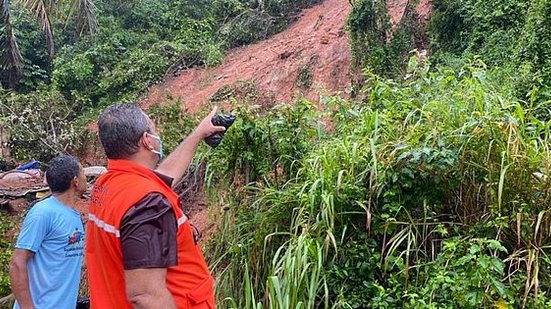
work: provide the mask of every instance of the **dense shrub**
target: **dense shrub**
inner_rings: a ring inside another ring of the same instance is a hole
[[[82,126],[88,120],[97,116],[97,112],[107,105],[123,101],[135,101],[151,85],[159,81],[165,74],[195,66],[213,66],[219,64],[226,49],[265,38],[280,30],[297,16],[300,10],[318,2],[318,0],[300,1],[293,0],[279,1],[241,1],[237,0],[195,1],[172,1],[162,0],[137,2],[100,0],[93,2],[97,5],[99,29],[94,37],[77,38],[74,33],[77,22],[74,18],[62,21],[54,19],[52,26],[56,43],[56,53],[52,63],[48,58],[44,37],[36,20],[16,3],[12,4],[12,21],[24,60],[23,77],[14,91],[0,93],[0,103],[18,102],[13,108],[13,113],[6,108],[2,109],[2,117],[7,121],[4,125],[11,126],[10,121],[23,115],[23,108],[45,114],[26,120],[30,128],[10,135],[10,146],[19,147],[14,152],[19,160],[28,157],[43,157],[54,151],[67,150],[68,145],[75,146],[83,139],[73,133],[44,140],[49,145],[35,152],[31,151],[37,140],[42,140],[53,131],[66,129],[51,129],[50,115],[60,112],[65,115],[60,127]],[[7,72],[0,72],[0,81],[5,88],[8,81]],[[41,132],[30,137],[28,131]],[[69,136],[75,140],[68,141]]]
[[[517,97],[526,98],[532,87],[536,86],[544,90],[537,92],[542,100],[549,98],[550,69],[549,54],[551,26],[551,2],[547,0],[541,0],[529,2],[517,0],[497,1],[465,0],[460,1],[438,0],[433,2],[435,9],[430,28],[430,44],[435,56],[434,62],[448,63],[451,58],[469,57],[473,55],[479,55],[483,61],[489,65],[497,65],[511,69],[513,88]]]
[[[545,106],[526,108],[525,103],[511,98],[501,79],[501,69],[489,70],[477,62],[458,70],[443,69],[429,70],[430,65],[412,58],[408,66],[408,78],[401,83],[366,74],[365,95],[369,103],[349,103],[336,98],[326,100],[325,112],[304,104],[288,108],[290,113],[253,114],[254,132],[247,141],[236,137],[243,132],[245,121],[230,130],[220,149],[206,154],[210,172],[219,176],[209,182],[213,200],[226,206],[227,211],[222,215],[220,229],[212,239],[206,252],[218,277],[218,297],[223,306],[238,308],[288,308],[297,306],[351,308],[540,308],[548,303],[550,267],[546,254],[549,243],[547,222],[551,219],[547,206],[551,188],[549,184],[549,122],[539,120],[537,115]],[[265,154],[266,140],[262,128],[288,122],[286,115],[302,114],[295,126],[314,133],[300,136],[310,146],[300,149],[294,139],[280,139],[278,150],[287,143],[294,159],[291,165],[265,164],[287,156],[285,152],[274,152],[276,158],[249,160],[249,170],[243,170],[238,160],[225,160],[237,154],[255,153]],[[236,184],[235,176],[251,170],[258,172],[245,189],[227,191],[229,184]],[[315,130],[322,119],[331,122],[332,131]],[[287,175],[282,181],[274,181],[274,174]]]
[[[352,11],[347,21],[350,34],[352,57],[352,66],[355,70],[356,82],[361,86],[363,82],[361,72],[366,69],[382,76],[395,78],[400,77],[404,74],[410,51],[424,44],[424,31],[414,7],[413,2],[407,4],[402,19],[399,24],[392,26],[389,18],[385,1],[361,0],[353,2]]]
[[[75,144],[80,131],[84,128],[77,128],[73,126],[74,108],[59,92],[41,89],[24,95],[19,95],[7,92],[0,92],[0,126],[7,128],[8,136],[7,146],[9,147],[12,159],[25,162],[33,159],[47,161],[55,154],[73,150],[79,146]]]

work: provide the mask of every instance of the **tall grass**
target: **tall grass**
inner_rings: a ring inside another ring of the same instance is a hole
[[[408,78],[401,83],[382,79],[368,72],[362,98],[353,102],[328,97],[320,107],[301,100],[296,105],[263,112],[249,112],[227,134],[221,149],[206,156],[212,176],[209,183],[212,198],[229,208],[220,221],[219,230],[207,247],[207,255],[217,277],[217,291],[221,303],[233,308],[489,308],[496,306],[537,308],[549,303],[551,265],[548,257],[551,233],[549,204],[550,182],[549,122],[539,117],[548,107],[548,102],[520,101],[500,94],[508,92],[496,73],[475,62],[458,71],[443,69],[429,70],[429,66],[414,59],[410,60]]]

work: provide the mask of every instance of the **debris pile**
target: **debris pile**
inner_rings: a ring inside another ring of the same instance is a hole
[[[39,169],[33,169],[21,170],[13,170],[1,173],[0,174],[0,207],[12,213],[17,211],[17,206],[23,198],[28,202],[39,199],[48,194],[49,188],[45,181],[43,172]]]
[[[21,207],[27,208],[37,201],[50,196],[49,188],[46,182],[44,172],[38,168],[39,162],[34,161],[10,171],[0,172],[0,209],[5,210],[11,213],[19,213]],[[91,189],[97,177],[106,171],[106,167],[101,166],[84,167],[84,172],[88,180],[88,189],[84,197],[88,197]],[[81,209],[77,209],[82,213],[86,213],[87,209],[83,206],[87,204],[84,200]]]

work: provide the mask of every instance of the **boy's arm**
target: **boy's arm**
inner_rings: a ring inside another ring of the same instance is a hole
[[[29,280],[27,268],[27,263],[32,256],[33,258],[34,252],[24,249],[15,249],[13,257],[10,264],[9,272],[11,283],[11,287],[14,294],[19,304],[20,308],[25,309],[34,308],[33,302],[31,296],[29,285]]]

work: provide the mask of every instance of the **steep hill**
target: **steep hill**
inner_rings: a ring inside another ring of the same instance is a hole
[[[241,81],[253,82],[259,91],[280,101],[289,102],[295,94],[300,94],[315,101],[320,93],[333,94],[339,92],[343,95],[350,84],[349,71],[350,56],[348,39],[345,30],[346,19],[351,9],[350,3],[345,0],[327,0],[320,4],[304,11],[298,21],[282,32],[265,41],[233,50],[225,57],[222,64],[213,68],[193,68],[167,75],[161,84],[153,86],[142,103],[144,107],[166,101],[168,97],[175,98],[182,98],[185,108],[192,111],[203,104],[222,87]]]
[[[290,102],[295,95],[303,96],[312,101],[318,101],[320,95],[338,94],[343,97],[347,97],[347,90],[351,84],[350,69],[350,53],[349,40],[345,29],[348,16],[352,8],[348,0],[325,0],[320,4],[309,9],[304,10],[298,20],[284,31],[267,40],[232,50],[225,57],[221,65],[211,68],[193,68],[167,74],[162,82],[151,87],[141,103],[143,108],[175,99],[181,99],[183,103],[182,108],[190,112],[194,112],[206,103],[223,88],[245,81],[253,84],[256,90],[265,96],[280,102]],[[188,204],[194,223],[205,236],[209,236],[213,226],[209,221],[202,194]],[[397,25],[402,19],[410,0],[388,0],[387,5],[388,13],[392,24]],[[415,8],[422,22],[427,22],[432,11],[431,0],[421,0]]]
[[[299,19],[287,29],[267,40],[230,51],[219,66],[211,68],[193,68],[166,75],[162,83],[152,86],[141,103],[143,107],[165,102],[172,99],[182,99],[183,108],[192,112],[204,104],[223,87],[245,81],[253,84],[258,92],[279,102],[290,102],[295,95],[301,95],[312,101],[317,101],[320,95],[338,94],[347,98],[347,91],[350,85],[350,54],[349,41],[345,31],[346,20],[351,10],[351,3],[346,0],[327,0],[314,7],[304,10]],[[395,25],[399,23],[409,2],[408,0],[390,0],[387,4],[391,22]],[[421,0],[415,8],[422,20],[427,20],[431,12],[430,0]]]

